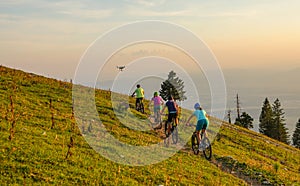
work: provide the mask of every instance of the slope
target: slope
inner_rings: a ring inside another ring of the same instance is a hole
[[[89,146],[84,137],[84,133],[93,129],[88,125],[84,128],[78,128],[72,113],[72,84],[0,66],[0,139],[1,143],[0,152],[0,184],[49,184],[72,185],[76,184],[87,185],[95,184],[116,185],[197,185],[244,185],[252,183],[261,184],[296,184],[300,182],[299,177],[300,151],[294,148],[277,142],[256,133],[223,123],[221,130],[213,144],[214,157],[211,163],[202,157],[196,156],[191,153],[188,146],[170,158],[157,164],[137,167],[114,163],[98,154]],[[102,90],[95,90],[97,109],[107,130],[117,138],[129,144],[136,145],[146,145],[161,142],[161,137],[157,131],[138,131],[122,126],[112,108],[111,101],[111,92]],[[222,121],[212,118],[212,122],[221,123]],[[134,106],[132,98],[130,107]],[[139,117],[146,117],[140,114]]]

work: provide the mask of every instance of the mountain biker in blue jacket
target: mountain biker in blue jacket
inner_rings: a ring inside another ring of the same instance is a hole
[[[163,108],[161,113],[163,113],[166,107],[168,108],[168,118],[167,122],[168,122],[171,123],[172,123],[173,119],[175,120],[175,124],[177,127],[178,123],[178,111],[179,109],[177,104],[174,100],[172,96],[170,96],[169,95],[168,100],[165,104],[164,108]],[[166,127],[167,125],[167,124],[166,122]],[[174,127],[173,125],[172,129]]]

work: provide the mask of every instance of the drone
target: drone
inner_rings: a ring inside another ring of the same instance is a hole
[[[119,69],[119,71],[123,71],[125,68],[125,66],[117,66],[117,69]]]

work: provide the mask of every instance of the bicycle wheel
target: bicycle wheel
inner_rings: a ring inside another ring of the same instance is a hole
[[[161,119],[161,115],[159,110],[156,114],[156,119],[157,123],[161,124],[162,123]]]
[[[164,143],[165,147],[169,147],[170,142],[170,138],[168,137],[167,136],[164,140]]]
[[[136,110],[140,112],[140,104],[139,101],[136,105]]]
[[[210,142],[210,140],[206,137],[204,137],[203,141],[202,139],[202,144],[204,148],[203,153],[206,159],[209,160],[211,159],[212,155],[212,148]]]
[[[165,147],[169,147],[170,141],[170,130],[168,130],[169,125],[170,125],[168,121],[166,121],[165,124],[165,136],[166,136],[164,140],[164,143]]]
[[[177,144],[178,140],[178,130],[176,126],[173,126],[172,139],[173,144]]]
[[[140,107],[140,112],[144,114],[144,106],[142,101],[141,100]]]
[[[194,132],[191,138],[192,149],[195,155],[197,155],[199,152],[198,148],[199,146],[198,137],[197,139],[197,134]]]

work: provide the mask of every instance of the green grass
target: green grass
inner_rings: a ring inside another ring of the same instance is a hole
[[[131,166],[115,163],[105,158],[92,149],[81,134],[72,115],[72,85],[68,83],[4,67],[0,67],[0,168],[0,183],[5,185],[9,184],[24,185],[42,185],[46,184],[65,185],[172,185],[244,185],[256,179],[259,184],[265,181],[275,185],[283,183],[289,185],[300,183],[299,173],[300,167],[300,153],[298,149],[285,145],[251,131],[227,124],[223,124],[221,130],[213,144],[213,152],[214,156],[212,161],[207,161],[202,155],[196,156],[192,154],[188,144],[185,148],[170,158],[158,163],[145,166]],[[134,117],[127,116],[125,125],[121,123],[112,108],[111,97],[111,92],[103,90],[95,90],[95,100],[100,118],[108,131],[117,139],[127,144],[138,146],[144,146],[161,142],[161,134],[154,130],[142,131],[134,130],[127,126],[138,126],[139,118],[147,119],[147,116],[134,112],[134,99],[130,97],[130,106]],[[16,125],[14,137],[10,142],[9,138],[12,118],[9,96],[13,96]],[[98,127],[93,124],[89,130],[89,124],[84,124],[84,135],[88,136]],[[66,158],[71,136],[74,140],[74,145],[71,149],[72,156]],[[214,124],[218,125],[222,122],[211,117],[212,129]],[[231,174],[226,169],[231,168],[235,172],[239,171],[242,176]],[[54,128],[51,130],[51,112],[54,112]],[[183,111],[182,119],[188,117],[188,111]],[[50,98],[54,109],[50,111],[49,104]],[[118,95],[122,100],[122,95]]]

